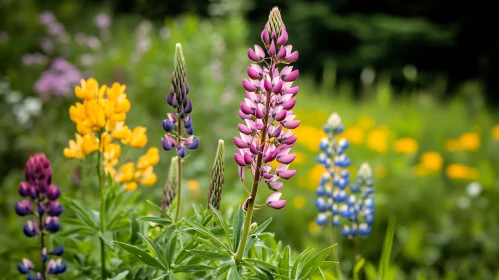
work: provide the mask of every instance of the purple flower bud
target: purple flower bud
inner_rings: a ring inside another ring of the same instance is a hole
[[[22,263],[18,264],[17,269],[18,267],[18,271],[22,274],[27,274],[31,271],[30,270],[34,268],[34,264],[28,259],[27,258],[23,258]]]
[[[252,134],[254,131],[245,125],[241,124],[238,124],[238,128],[241,133],[248,135]]]
[[[186,129],[186,133],[189,135],[193,135],[194,133],[193,126],[192,125]]]
[[[284,93],[281,94],[285,95],[288,94],[292,94],[292,96],[294,96],[298,93],[299,89],[298,85],[297,87],[293,87],[288,89],[282,92]]]
[[[272,193],[267,199],[266,204],[270,207],[276,209],[280,209],[284,207],[286,205],[286,201],[284,200],[279,200],[282,194],[283,193],[277,192]]]
[[[23,226],[23,230],[24,234],[28,237],[32,237],[38,234],[39,232],[38,224],[36,222],[32,221],[27,221],[27,223]]]
[[[260,108],[256,108],[255,111],[255,117],[259,119],[263,118],[264,117],[264,113],[261,109],[260,111]]]
[[[243,79],[242,84],[245,89],[250,92],[253,92],[257,90],[257,87],[247,80],[245,79]]]
[[[192,106],[192,102],[193,101],[189,100],[188,99],[187,104],[184,109],[184,110],[186,114],[190,114],[191,113],[193,108]]]
[[[275,117],[275,120],[280,122],[284,120],[286,116],[287,112],[286,110],[283,110],[275,114],[274,119]]]
[[[238,166],[238,174],[241,180],[244,180],[244,167],[242,166]]]
[[[184,127],[187,128],[191,127],[192,125],[192,119],[190,115],[186,117],[184,121]]]
[[[234,137],[233,139],[236,146],[241,149],[248,148],[250,146],[249,143],[247,143],[241,139],[237,137]]]
[[[168,119],[164,119],[166,120],[163,120],[162,125],[164,129],[166,132],[170,132],[174,129],[175,125],[175,124]]]
[[[49,232],[53,233],[57,232],[60,228],[60,225],[57,217],[55,217],[49,216],[45,218],[44,223],[44,228]]]
[[[264,154],[263,161],[264,162],[269,162],[273,161],[276,157],[277,153],[276,151],[273,151],[269,153],[265,155]]]
[[[246,103],[242,102],[241,101],[240,108],[241,110],[244,114],[249,115],[247,114],[252,114],[253,112],[253,111]]]
[[[170,93],[170,94],[167,95],[166,99],[167,103],[171,106],[173,106],[174,99],[174,95]]]
[[[21,182],[18,191],[18,193],[23,197],[31,196],[31,185],[27,182]]]
[[[294,129],[298,127],[300,125],[300,121],[296,120],[292,120],[294,121],[283,122],[283,126],[286,128],[290,129]]]
[[[47,206],[47,211],[48,215],[53,216],[58,216],[62,213],[63,209],[63,207],[58,203],[60,202],[55,201],[52,201],[48,202],[46,206]]]
[[[253,61],[256,62],[257,62],[261,61],[260,57],[257,55],[253,49],[249,48],[248,51],[248,58]]]
[[[56,248],[50,253],[51,255],[60,256],[64,253],[64,248],[63,246],[59,246]]]
[[[30,201],[28,200],[23,200],[15,204],[15,212],[20,216],[25,216],[32,213],[33,209],[33,207]]]
[[[271,134],[272,137],[277,137],[281,134],[282,130],[282,125],[279,124],[273,131]]]
[[[168,151],[172,149],[172,148],[176,146],[176,142],[173,138],[172,136],[165,134],[165,135],[162,139],[162,145],[164,150]]]
[[[45,263],[47,261],[48,257],[47,253],[47,249],[45,246],[42,250],[42,263]]]
[[[247,164],[244,159],[243,155],[242,155],[239,153],[235,153],[234,156],[234,158],[236,162],[239,166],[246,166]]]
[[[261,38],[263,43],[267,46],[270,44],[271,40],[268,30],[265,27],[261,33]]]
[[[280,60],[284,60],[286,57],[287,53],[286,48],[282,48],[278,51],[277,56],[277,58]]]
[[[291,178],[292,177],[296,174],[296,170],[287,170],[285,171],[279,172],[277,175],[281,178],[286,180]]]
[[[52,260],[49,261],[47,265],[47,270],[49,275],[54,275],[59,274],[65,272],[67,266],[65,262],[61,262],[63,261],[61,259],[57,259],[56,261],[52,259]]]
[[[283,82],[281,81],[280,81],[272,88],[272,92],[277,93],[281,92],[283,86]]]
[[[45,213],[45,208],[43,204],[39,203],[38,206],[38,216],[43,216]]]
[[[298,55],[299,57],[298,51],[294,51],[285,58],[286,63],[292,63],[297,61],[298,59]]]
[[[251,153],[256,155],[256,153],[257,155],[259,151],[256,146],[256,145],[250,145],[249,149]]]
[[[252,156],[250,154],[246,153],[245,153],[243,158],[246,164],[251,164],[254,160]]]
[[[247,73],[250,78],[255,80],[259,80],[262,76],[261,73],[257,72],[257,71],[250,67],[247,68]]]
[[[279,37],[276,42],[277,46],[280,47],[286,43],[288,39],[288,35],[285,29],[283,29],[280,36]]]
[[[282,188],[284,184],[281,182],[273,181],[275,182],[268,182],[268,185],[270,189],[274,191],[278,191]]]
[[[287,82],[291,82],[296,80],[298,78],[299,72],[298,70],[295,70],[283,77],[283,80]]]
[[[270,92],[272,89],[272,83],[267,79],[265,79],[264,82],[264,87],[267,92]]]
[[[243,113],[241,109],[240,111],[239,109],[238,114],[241,119],[250,119],[251,117],[251,115],[245,114],[244,115],[244,111]]]
[[[185,143],[184,143],[187,147],[188,149],[193,150],[199,147],[199,142],[198,138],[194,138],[194,136],[189,136],[185,141]]]
[[[273,40],[271,43],[268,51],[270,56],[274,57],[275,55],[276,57],[276,48]]]
[[[180,144],[177,149],[177,154],[180,158],[184,158],[185,156],[185,146],[181,144]]]
[[[46,194],[48,199],[51,200],[56,200],[60,195],[60,189],[54,185],[50,185],[47,190],[47,192]]]
[[[278,156],[276,157],[277,161],[283,164],[289,164],[296,158],[296,154],[288,154],[290,155]]]
[[[296,99],[294,98],[292,98],[287,101],[281,104],[282,108],[286,110],[290,110],[294,107],[296,103]]]
[[[281,140],[281,143],[289,145],[291,145],[295,143],[297,139],[297,136],[295,135],[293,135],[291,136]]]

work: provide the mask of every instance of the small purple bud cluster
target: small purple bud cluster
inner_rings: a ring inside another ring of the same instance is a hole
[[[192,111],[192,101],[187,98],[190,88],[187,80],[185,63],[180,44],[177,44],[176,48],[175,59],[170,91],[166,99],[168,104],[177,110],[176,114],[170,113],[167,114],[167,118],[163,120],[162,125],[166,133],[162,139],[162,145],[165,151],[169,151],[176,147],[177,154],[180,158],[184,158],[186,153],[186,148],[192,150],[198,148],[199,144],[199,139],[194,136],[194,132],[192,118],[190,114]],[[182,127],[184,127],[188,136],[186,139],[182,138]],[[174,134],[175,127],[177,129]]]
[[[56,186],[52,184],[52,171],[50,163],[44,154],[40,154],[32,156],[28,159],[25,170],[25,182],[21,182],[18,192],[25,199],[15,204],[15,212],[20,216],[34,215],[35,220],[28,220],[23,227],[24,234],[28,237],[32,237],[40,235],[42,247],[42,261],[43,267],[48,259],[47,249],[44,244],[44,236],[45,232],[54,233],[60,229],[58,218],[64,210],[57,200],[60,195],[60,190]],[[25,258],[22,263],[18,264],[18,270],[23,274],[28,274],[28,279],[44,279],[45,275],[39,272],[34,276],[29,273],[35,267],[30,260]],[[47,265],[47,274],[58,274],[64,272],[66,268],[66,264],[60,259],[56,260],[50,260]],[[48,254],[55,256],[61,256],[64,251],[64,247],[60,246]],[[50,265],[53,269],[48,269]]]
[[[337,140],[337,136],[342,132],[344,128],[338,114],[334,113],[329,118],[326,125],[322,128],[328,137],[322,139],[320,143],[320,148],[322,151],[317,160],[326,170],[321,179],[317,192],[318,197],[315,201],[315,205],[320,212],[315,220],[318,225],[325,225],[331,217],[333,227],[340,227],[342,218],[345,222],[341,230],[341,234],[346,237],[353,237],[358,234],[365,236],[369,235],[371,231],[371,226],[374,216],[374,200],[373,196],[374,190],[371,170],[368,164],[364,163],[359,170],[357,177],[357,184],[350,183],[350,173],[348,169],[351,162],[346,153],[350,143],[344,138]]]
[[[296,170],[288,170],[289,165],[297,155],[289,153],[297,138],[291,131],[299,126],[300,121],[296,120],[292,110],[296,103],[296,98],[299,88],[293,87],[293,83],[298,77],[299,71],[290,66],[286,66],[279,70],[277,65],[295,62],[298,58],[298,51],[292,51],[292,45],[285,45],[288,39],[288,34],[278,9],[274,8],[271,12],[267,23],[261,34],[261,39],[266,50],[257,45],[248,50],[248,57],[254,63],[246,69],[249,79],[242,80],[242,85],[246,92],[246,97],[240,105],[239,116],[246,123],[238,125],[240,138],[234,136],[234,142],[239,151],[233,156],[239,167],[239,175],[244,181],[244,168],[249,167],[256,183],[265,182],[274,193],[267,198],[267,205],[276,209],[284,208],[286,200],[279,200],[281,195],[278,191],[283,187],[283,183],[277,180],[282,179],[289,179],[296,174]],[[280,164],[273,173],[270,162],[275,160]]]

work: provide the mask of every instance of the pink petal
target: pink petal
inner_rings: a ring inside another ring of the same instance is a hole
[[[261,58],[257,55],[253,49],[249,48],[248,51],[248,58],[253,61],[256,62],[262,61],[261,60]]]
[[[250,154],[246,153],[244,155],[244,162],[247,164],[251,164],[254,160],[252,156]]]
[[[296,154],[288,154],[290,155],[280,156],[282,157],[277,157],[277,161],[284,164],[289,164],[296,158]]]
[[[295,70],[283,77],[283,80],[287,82],[295,81],[298,77],[299,75],[299,71],[297,70]]]
[[[294,98],[291,99],[281,104],[282,107],[286,110],[290,110],[294,107],[296,103],[296,99]]]
[[[240,107],[241,111],[245,114],[252,114],[253,112],[253,110],[247,105],[243,102],[241,102]]]
[[[298,58],[298,51],[294,51],[294,52],[290,54],[290,55],[286,57],[286,62],[291,63],[296,62]]]
[[[249,144],[245,142],[241,139],[237,137],[234,137],[233,139],[236,146],[241,149],[248,148],[249,146]]]
[[[279,172],[278,175],[280,178],[285,179],[286,179],[286,180],[291,178],[292,177],[296,174],[296,170],[287,170],[285,171]]]
[[[253,130],[242,124],[238,124],[238,128],[241,133],[248,135],[253,133]]]
[[[284,184],[281,182],[269,182],[268,184],[269,188],[275,191],[279,191],[283,186]]]
[[[300,125],[300,121],[298,120],[294,120],[292,121],[291,121],[283,123],[283,126],[286,128],[290,129],[294,129],[296,128]]]
[[[282,209],[286,204],[286,200],[280,200],[278,201],[269,203],[268,205],[272,208],[273,208],[277,210]]]
[[[251,92],[253,92],[257,90],[257,87],[247,80],[245,78],[242,82],[243,87],[248,91]]]
[[[234,158],[236,162],[240,167],[245,166],[247,165],[244,160],[243,156],[241,154],[237,153],[235,153],[234,156]]]

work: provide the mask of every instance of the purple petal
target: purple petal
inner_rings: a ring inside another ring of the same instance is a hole
[[[276,54],[276,48],[273,40],[271,43],[268,51],[271,56],[274,57]]]
[[[264,87],[266,91],[270,91],[272,90],[272,86],[271,82],[267,79],[265,79],[264,82]]]
[[[243,158],[246,164],[250,164],[253,163],[254,159],[253,158],[250,154],[246,153],[245,153]]]
[[[240,118],[244,120],[246,119],[250,119],[253,117],[250,115],[244,114],[241,109],[240,111],[239,109],[238,113]]]
[[[245,89],[250,92],[253,92],[257,90],[257,87],[247,80],[245,79],[243,79],[242,84]]]
[[[275,191],[279,191],[281,188],[282,190],[282,188],[284,184],[281,182],[269,182],[268,184],[269,188]]]
[[[249,48],[248,51],[248,58],[253,61],[256,62],[262,61],[261,60],[261,58],[257,55],[253,49]]]
[[[282,93],[283,95],[288,94],[292,94],[292,96],[294,96],[298,93],[299,89],[298,85],[297,87],[293,87],[288,89],[282,92],[284,93]]]
[[[264,117],[264,115],[263,111],[258,108],[256,108],[255,113],[255,117],[259,119],[260,119]]]
[[[281,143],[289,145],[291,145],[295,143],[297,139],[297,136],[295,135],[293,135],[287,138],[282,140]]]
[[[290,129],[294,129],[296,128],[300,125],[300,121],[298,120],[294,120],[292,121],[291,121],[283,123],[283,126],[286,128]]]
[[[253,110],[246,104],[243,102],[241,102],[240,107],[240,108],[243,113],[248,115],[249,114],[253,114]]]
[[[234,158],[237,164],[242,167],[242,166],[246,166],[248,164],[246,164],[242,155],[238,153],[235,153],[234,156]]]
[[[269,203],[268,206],[277,210],[282,209],[286,204],[286,200],[280,200],[278,201]]]
[[[284,120],[286,116],[287,112],[286,110],[283,110],[279,112],[274,116],[275,120],[280,122]],[[285,125],[283,126],[287,128]]]
[[[290,155],[280,156],[282,157],[277,157],[277,161],[284,164],[289,164],[296,158],[296,154],[288,154]]]
[[[250,145],[241,139],[237,137],[234,137],[233,139],[235,144],[237,147],[242,149],[244,148],[248,148],[249,146]]]
[[[287,30],[283,30],[280,35],[276,42],[278,47],[279,47],[286,43],[288,39],[288,35],[286,31]]]
[[[294,51],[294,52],[290,54],[290,55],[286,57],[286,62],[288,63],[292,63],[297,61],[298,57],[298,51]]]
[[[277,58],[280,60],[284,60],[286,57],[287,51],[286,53],[286,48],[282,48],[278,51],[277,56]]]
[[[283,84],[283,83],[284,82],[280,81],[272,88],[272,92],[277,93],[278,93],[282,90]]]
[[[281,104],[282,107],[286,110],[290,110],[294,107],[296,103],[296,99],[295,98],[291,98],[291,99]]]
[[[287,82],[291,82],[296,80],[297,79],[299,75],[299,71],[297,70],[295,70],[293,71],[287,75],[283,77],[283,80]]]
[[[281,197],[282,193],[278,192],[275,192],[270,195],[269,196],[266,201],[266,205],[267,204],[274,202],[279,201],[280,197]]]
[[[242,124],[238,124],[238,128],[240,132],[244,134],[249,135],[253,133],[253,130],[252,130],[246,126]]]
[[[264,58],[265,58],[265,53],[263,49],[258,45],[254,45],[255,49],[256,56],[257,55],[258,55],[260,59],[260,60]]]
[[[288,170],[280,172],[279,172],[278,176],[283,179],[287,179],[286,180],[291,178],[292,177],[296,174],[296,170]]]
[[[250,67],[247,68],[247,73],[250,78],[253,79],[259,79],[261,78],[261,74],[256,71]]]
[[[261,33],[261,38],[263,43],[268,46],[270,43],[271,39],[267,29],[265,27]]]

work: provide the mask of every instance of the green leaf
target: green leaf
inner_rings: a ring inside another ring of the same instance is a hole
[[[211,205],[209,205],[211,209],[220,222],[221,225],[225,233],[226,238],[229,245],[232,251],[234,252],[235,250],[230,241],[230,232],[227,224],[220,213],[216,208]]]
[[[230,280],[242,280],[242,279],[239,274],[238,271],[237,267],[234,263],[231,268],[230,272],[227,279]]]
[[[193,240],[187,244],[180,252],[177,256],[174,263],[177,264],[181,263],[184,260],[190,255],[189,251],[194,248],[197,247],[198,243],[196,240]]]
[[[310,275],[316,271],[319,266],[330,254],[334,248],[335,244],[320,251],[312,257],[306,261],[300,274],[300,278],[307,279]]]
[[[292,268],[291,274],[291,278],[296,279],[298,279],[298,277],[301,271],[301,264],[308,255],[313,250],[310,248],[308,248],[300,254],[296,259]]]
[[[153,202],[149,200],[147,200],[145,201],[153,207],[153,209],[154,209],[159,213],[166,219],[172,221],[172,218],[166,212],[162,210],[160,206],[159,206]]]
[[[339,265],[339,262],[335,261],[323,261],[321,265],[319,266],[321,270],[327,270],[336,265]]]
[[[284,248],[284,249],[282,257],[279,262],[280,272],[280,274],[285,275],[289,277],[290,271],[290,249],[289,245]]]
[[[388,272],[390,264],[390,257],[392,249],[393,242],[395,231],[395,226],[396,222],[394,217],[392,217],[389,221],[386,233],[383,247],[380,261],[379,266],[379,276],[381,280],[384,280],[386,275]]]
[[[354,273],[353,271],[354,280],[358,280],[359,278],[359,273],[364,265],[365,264],[365,260],[366,259],[362,258],[358,260],[354,267]]]
[[[78,201],[62,197],[61,199],[66,202],[67,202],[67,206],[74,212],[76,216],[84,222],[89,228],[90,229],[97,232],[100,228],[100,226],[97,221],[94,215],[91,211],[84,208]]]
[[[193,254],[201,257],[207,260],[213,259],[222,260],[230,260],[232,256],[231,254],[226,254],[209,251],[199,250],[190,250],[189,252]]]
[[[263,232],[268,226],[272,221],[273,218],[272,217],[270,218],[257,227],[257,229],[250,235],[257,235]]]
[[[255,243],[256,237],[257,236],[250,236],[247,240],[246,246],[243,253],[243,257],[245,257],[248,253],[248,251],[252,248],[254,241]]]
[[[138,234],[140,229],[140,225],[138,224],[134,215],[131,215],[130,220],[130,226],[131,234],[130,241],[131,245],[132,245],[136,244],[139,238],[138,239]]]
[[[176,249],[177,239],[177,233],[175,232],[170,235],[166,245],[165,254],[166,261],[170,264],[173,260]]]
[[[245,265],[246,265],[255,271],[258,275],[259,279],[269,280],[273,280],[274,278],[271,272],[266,269],[263,267],[250,263],[245,263]]]
[[[144,263],[155,268],[166,271],[167,269],[157,260],[151,256],[146,252],[143,250],[138,248],[138,247],[124,243],[116,241],[112,242],[117,245],[121,248],[132,254],[142,261]]]
[[[276,266],[265,261],[260,260],[256,259],[244,258],[246,259],[243,259],[244,262],[249,263],[257,264],[276,271],[277,272],[279,271],[279,267]]]
[[[231,268],[232,263],[226,263],[217,268],[216,277],[220,276],[221,275]]]
[[[127,270],[125,271],[124,271],[120,273],[114,277],[112,278],[108,278],[108,280],[118,280],[125,279],[126,277],[129,273],[129,271]]]
[[[169,268],[169,264],[166,260],[162,253],[161,254],[161,249],[153,242],[147,237],[140,233],[139,234],[144,240],[148,246],[148,248],[154,252],[156,258],[157,258],[163,263],[161,264],[167,268]]]
[[[188,273],[203,272],[208,270],[215,269],[213,268],[208,266],[202,265],[186,265],[182,266],[179,266],[174,268],[174,271],[175,273],[180,272],[190,272]]]
[[[164,225],[168,225],[172,224],[172,221],[166,219],[161,217],[147,216],[141,216],[136,219],[138,221],[154,222],[153,223]]]
[[[196,230],[197,233],[202,235],[210,240],[219,246],[224,247],[227,251],[231,252],[231,250],[214,235],[208,230],[198,223],[193,221],[188,220],[184,218],[183,217],[184,222]]]
[[[244,212],[240,206],[237,211],[235,213],[233,217],[233,248],[237,251],[241,237],[242,230],[242,226],[244,222]]]

